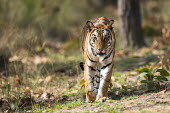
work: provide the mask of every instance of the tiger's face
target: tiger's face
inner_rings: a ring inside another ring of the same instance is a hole
[[[93,28],[90,33],[89,40],[90,45],[92,50],[95,54],[96,55],[106,55],[110,50],[113,46],[113,43],[114,41],[112,37],[113,37],[112,35],[112,31],[108,28],[102,28],[98,27],[100,28]]]

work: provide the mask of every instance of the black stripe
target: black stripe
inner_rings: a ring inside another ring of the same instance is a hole
[[[102,76],[104,75],[100,75],[100,78],[104,77]]]
[[[92,80],[92,81],[89,82],[92,83],[94,87],[94,77],[93,77],[90,75],[89,75]],[[93,91],[94,91],[94,90],[93,89]]]
[[[89,56],[87,53],[87,55],[88,59],[92,62],[95,62],[96,64],[97,61],[92,60]]]
[[[91,66],[90,66],[86,65],[93,71],[97,71]]]
[[[99,89],[98,87],[94,87],[94,88]]]
[[[94,80],[94,76],[93,78],[90,74],[89,76],[90,76],[92,80]]]
[[[110,63],[102,67],[101,69],[103,69],[111,65],[112,63],[111,61]]]
[[[100,75],[100,82],[103,78],[103,75]]]
[[[93,71],[96,71],[93,67],[88,65],[87,62],[85,62],[88,67]],[[90,77],[91,77],[91,76],[90,75]]]
[[[108,58],[109,58],[113,51],[113,48],[110,53],[101,61],[103,61]]]
[[[97,69],[97,70],[100,74],[100,69],[98,68]]]
[[[96,83],[100,83],[100,81],[96,81]]]
[[[89,82],[92,83],[93,83],[93,81]]]
[[[96,55],[93,48],[91,48],[91,50],[94,56],[96,56]]]
[[[111,46],[111,44],[110,42],[106,49]]]
[[[96,75],[98,79],[99,77],[100,79],[100,76]]]
[[[92,38],[89,40],[90,46],[94,47],[91,40],[92,40]]]
[[[94,81],[93,80],[89,83],[92,83],[94,87]]]

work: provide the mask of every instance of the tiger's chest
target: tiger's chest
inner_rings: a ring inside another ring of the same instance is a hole
[[[101,67],[111,62],[112,62],[114,54],[113,51],[109,50],[111,51],[109,51],[104,55],[96,55],[90,47],[89,47],[87,51],[86,50],[87,54],[86,60],[88,64],[94,67]]]

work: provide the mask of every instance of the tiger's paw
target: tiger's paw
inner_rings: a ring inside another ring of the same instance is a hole
[[[95,101],[102,102],[107,102],[105,101],[110,99],[107,97],[102,97],[97,100]]]
[[[86,98],[85,102],[87,103],[91,103],[95,101],[95,99],[92,99]]]
[[[85,102],[88,103],[92,103],[93,101],[86,100]]]

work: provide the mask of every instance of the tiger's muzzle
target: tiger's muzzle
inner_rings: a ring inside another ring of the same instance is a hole
[[[102,49],[96,49],[96,54],[102,56],[102,55],[106,55],[106,51]]]

